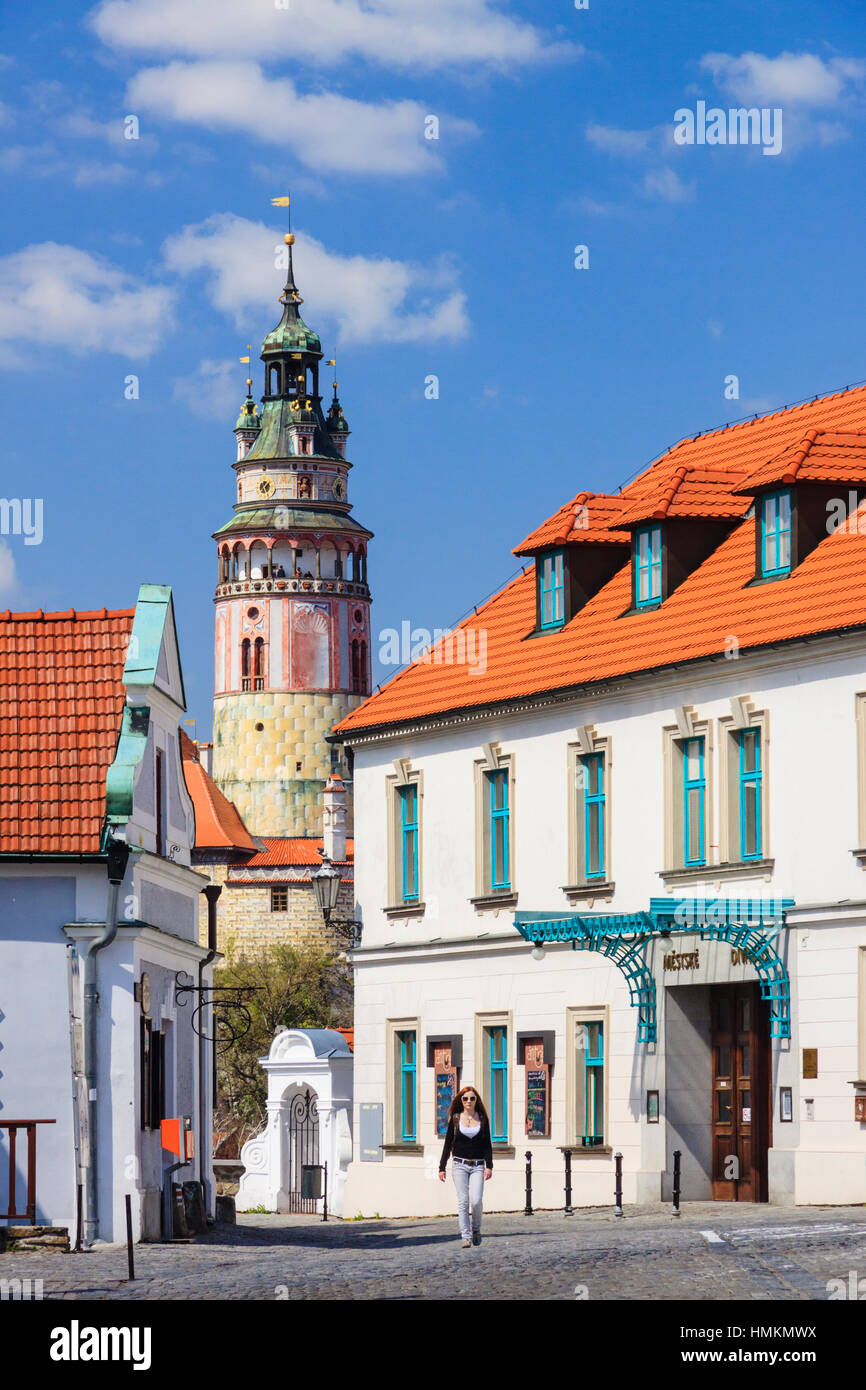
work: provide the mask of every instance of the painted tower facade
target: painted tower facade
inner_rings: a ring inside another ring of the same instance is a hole
[[[262,344],[265,384],[260,413],[251,395],[252,380],[235,429],[237,494],[233,517],[217,531],[218,579],[216,591],[213,777],[219,787],[235,805],[252,835],[264,836],[310,836],[322,834],[323,794],[330,773],[343,771],[339,753],[326,740],[334,725],[363,700],[370,688],[370,592],[367,582],[367,543],[373,534],[353,519],[348,494],[347,423],[333,383],[333,398],[325,415],[318,376],[323,355],[319,337],[302,320],[292,261],[294,237],[288,234],[288,279],[281,296],[283,318]]]

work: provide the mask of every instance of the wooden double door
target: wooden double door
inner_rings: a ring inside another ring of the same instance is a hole
[[[770,1080],[769,1007],[761,998],[759,984],[711,985],[712,1108],[712,1190],[715,1200],[767,1201],[767,1157],[771,1139],[772,1114]]]

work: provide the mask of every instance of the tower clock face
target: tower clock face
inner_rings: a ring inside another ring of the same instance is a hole
[[[260,496],[264,498],[268,498],[272,496],[275,490],[275,484],[270,478],[264,477],[258,482],[257,491]]]
[[[332,485],[332,496],[337,500],[342,500],[345,496],[346,491],[344,482],[340,478],[336,478]]]

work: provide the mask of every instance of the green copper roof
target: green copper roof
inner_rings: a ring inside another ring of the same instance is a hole
[[[281,322],[265,338],[262,345],[262,355],[290,351],[305,351],[321,355],[322,350],[319,335],[304,323],[294,304],[288,303]]]
[[[237,532],[281,530],[287,533],[307,530],[319,532],[327,530],[348,532],[369,537],[373,535],[350,516],[340,512],[333,512],[321,508],[309,509],[278,504],[267,508],[252,508],[239,510],[233,518],[214,533],[215,539]]]
[[[257,407],[252,397],[248,395],[242,407],[236,423],[235,430],[258,431],[261,427],[261,421],[257,412]]]
[[[300,456],[292,449],[290,427],[299,423],[314,423],[313,455],[302,455],[305,461],[312,456],[338,460],[341,456],[329,436],[318,403],[310,411],[290,409],[292,402],[284,398],[263,401],[260,432],[246,457],[246,461],[296,458]]]

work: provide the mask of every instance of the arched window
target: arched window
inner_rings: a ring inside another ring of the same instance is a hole
[[[264,689],[264,640],[260,637],[255,639],[254,658],[254,689],[257,691]]]
[[[367,674],[367,646],[366,641],[361,641],[360,646],[360,655],[359,659],[360,693],[367,695],[369,692]]]
[[[246,638],[242,641],[241,648],[241,687],[242,691],[250,691],[250,640]]]
[[[268,372],[268,395],[280,395],[280,378],[281,368],[279,363],[269,365]]]

